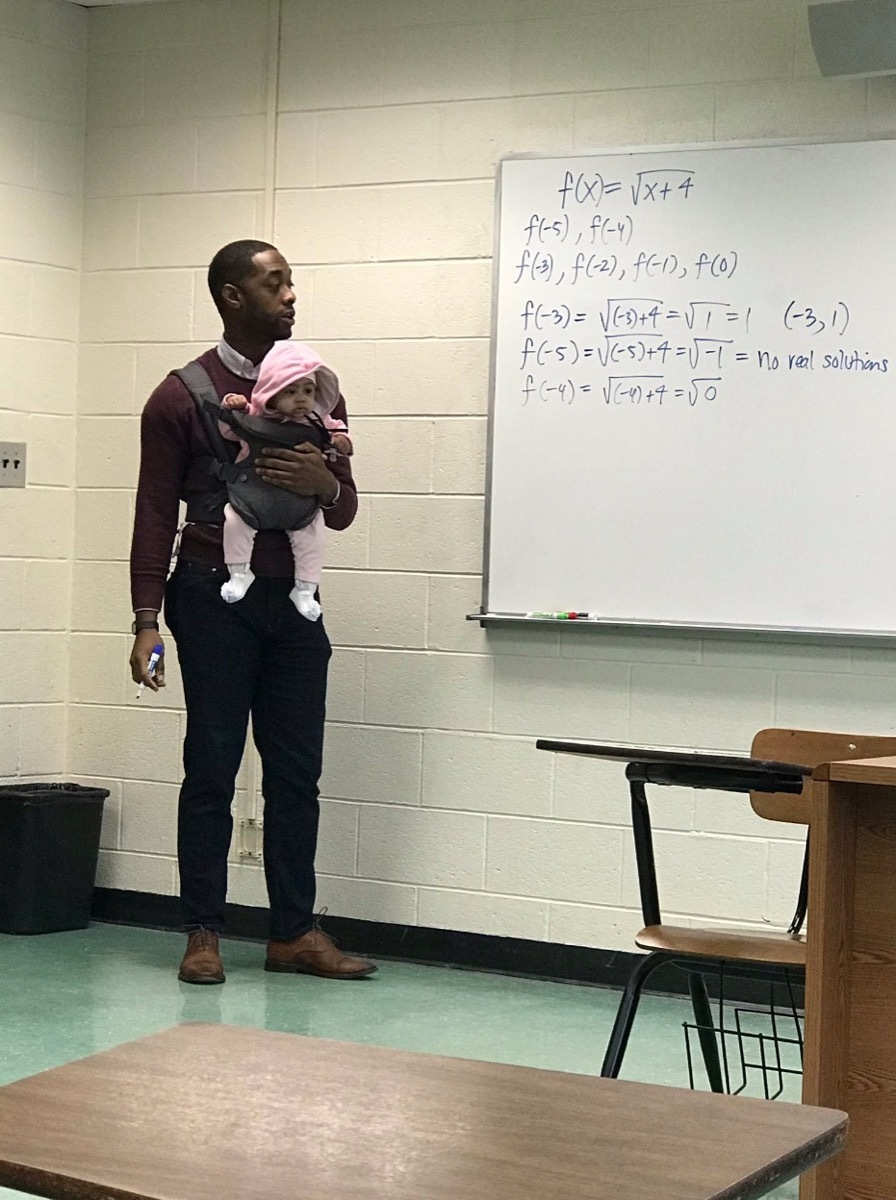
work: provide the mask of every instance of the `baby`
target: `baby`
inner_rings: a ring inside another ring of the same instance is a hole
[[[276,343],[262,361],[250,401],[233,392],[222,399],[222,408],[235,413],[233,424],[221,422],[221,434],[242,444],[236,462],[246,459],[250,447],[240,435],[240,428],[258,435],[265,425],[274,424],[282,444],[282,425],[292,423],[307,427],[307,438],[297,431],[295,441],[320,441],[321,433],[333,452],[349,456],[354,450],[345,423],[329,416],[340,395],[337,377],[308,346],[288,340]],[[321,578],[325,538],[323,515],[318,505],[309,520],[298,528],[286,530],[293,551],[295,585],[289,595],[300,614],[310,620],[319,619],[321,608],[314,595]],[[230,604],[242,599],[255,578],[249,566],[257,529],[271,524],[251,526],[229,501],[225,507],[223,538],[224,557],[230,577],[221,587],[221,596]],[[273,485],[263,484],[262,495]]]

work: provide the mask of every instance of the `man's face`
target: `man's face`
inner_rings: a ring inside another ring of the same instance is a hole
[[[290,338],[295,318],[295,293],[293,289],[291,269],[279,251],[271,249],[260,252],[253,257],[254,272],[238,285],[231,285],[240,301],[240,323],[244,332],[257,340],[281,340]]]

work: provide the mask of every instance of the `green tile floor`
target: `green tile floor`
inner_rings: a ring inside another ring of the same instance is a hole
[[[96,923],[87,930],[29,937],[0,935],[0,1085],[185,1021],[220,1022],[441,1054],[581,1073],[598,1073],[619,995],[608,989],[385,961],[373,979],[350,984],[263,972],[264,945],[241,941],[221,942],[228,979],[224,986],[202,987],[179,984],[175,972],[185,941],[180,934]],[[682,998],[644,997],[626,1057],[622,1077],[673,1086],[688,1086],[682,1022],[691,1018],[688,1005]],[[795,1180],[771,1193],[778,1200],[790,1200],[798,1194]],[[784,1096],[798,1099],[799,1081],[790,1079]],[[761,1080],[752,1078],[746,1094],[761,1095]],[[1,1200],[22,1195],[0,1187]]]

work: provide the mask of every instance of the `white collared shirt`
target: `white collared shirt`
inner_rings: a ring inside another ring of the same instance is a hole
[[[234,349],[222,337],[217,346],[217,353],[224,366],[233,373],[242,378],[250,380],[257,380],[259,375],[259,366],[254,364]]]

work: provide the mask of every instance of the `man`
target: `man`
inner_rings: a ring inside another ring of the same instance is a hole
[[[265,874],[270,906],[270,934],[265,965],[267,970],[313,974],[336,979],[359,979],[377,970],[373,963],[343,954],[314,921],[315,859],[327,672],[331,649],[322,621],[303,619],[288,598],[293,584],[293,559],[286,534],[278,530],[259,531],[250,565],[257,579],[239,604],[226,604],[219,591],[226,576],[222,547],[224,486],[212,473],[214,462],[198,408],[181,378],[170,374],[149,397],[141,423],[141,459],[131,556],[131,583],[135,640],[130,660],[133,679],[154,690],[164,685],[164,658],[151,676],[148,659],[160,641],[158,618],[164,597],[166,621],[177,644],[187,715],[178,821],[178,854],[182,909],[189,942],[178,974],[183,983],[224,983],[218,940],[223,929],[234,788],[250,718],[263,769]],[[207,282],[223,323],[223,340],[199,357],[218,393],[250,396],[259,364],[275,342],[292,336],[295,299],[290,268],[278,250],[264,241],[238,241],[221,248],[210,264]],[[317,499],[330,529],[345,529],[355,517],[358,499],[347,457],[331,462],[307,441],[293,448],[265,450],[256,470],[270,485]],[[176,567],[167,579],[181,500],[187,502],[187,523],[182,532]],[[332,415],[347,420],[341,396]]]

